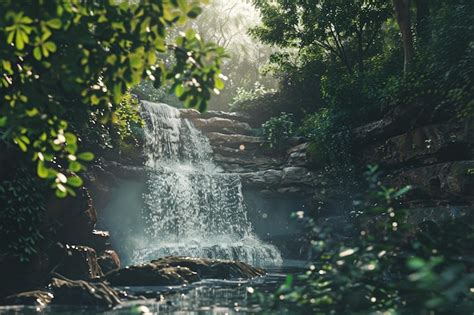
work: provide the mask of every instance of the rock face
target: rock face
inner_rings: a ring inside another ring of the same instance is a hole
[[[312,175],[306,168],[307,164],[305,160],[307,146],[302,138],[293,138],[290,142],[297,146],[288,153],[289,158],[276,154],[265,147],[263,138],[255,135],[256,131],[248,124],[249,118],[237,113],[213,112],[212,111],[201,114],[191,110],[181,110],[181,116],[188,119],[207,136],[213,149],[215,162],[226,171],[241,174],[244,189],[256,189],[266,193],[279,193],[306,194],[313,182]]]
[[[128,267],[108,273],[104,278],[114,286],[165,286],[186,284],[196,282],[202,279],[228,279],[241,278],[248,279],[264,275],[265,273],[262,269],[254,268],[244,263],[240,262],[213,260],[197,258],[175,257],[166,257],[146,264]]]
[[[98,278],[103,275],[102,271],[97,261],[96,251],[90,247],[82,246],[66,246],[66,254],[56,270],[56,272],[68,278],[75,280],[92,280]]]
[[[201,114],[195,112],[183,114],[208,136],[213,148],[216,162],[226,171],[240,173],[244,190],[257,191],[266,196],[295,195],[301,196],[319,210],[328,206],[332,208],[350,208],[352,196],[361,186],[363,170],[370,164],[380,165],[385,175],[382,179],[387,186],[400,187],[411,184],[414,189],[407,195],[406,204],[415,207],[429,207],[444,205],[472,206],[474,202],[473,182],[474,144],[474,124],[473,120],[453,121],[439,113],[426,111],[424,107],[411,106],[396,108],[388,115],[382,119],[354,129],[350,134],[354,145],[354,176],[360,180],[346,178],[332,172],[327,166],[327,161],[319,161],[310,152],[310,145],[304,138],[296,138],[289,141],[290,148],[285,155],[267,151],[262,145],[264,140],[254,131],[248,130],[246,123],[250,121],[241,115],[233,113],[218,113],[212,112]]]

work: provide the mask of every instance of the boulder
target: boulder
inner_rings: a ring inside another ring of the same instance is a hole
[[[66,253],[62,260],[55,271],[60,274],[68,278],[75,280],[91,280],[102,276],[103,274],[97,260],[97,258],[95,250],[89,247],[83,246],[72,246],[66,245]]]
[[[121,264],[120,259],[118,255],[115,251],[111,250],[106,250],[97,260],[100,267],[103,273],[105,274],[111,271],[116,270],[121,268]]]
[[[79,280],[75,281],[64,278],[53,278],[47,289],[52,291],[54,295],[54,299],[52,300],[52,304],[57,305],[75,305],[97,307],[105,309],[109,309],[121,303],[119,293],[104,283],[98,283],[94,284]]]
[[[253,267],[245,263],[237,261],[216,260],[199,258],[181,257],[165,257],[151,262],[151,264],[164,268],[168,266],[175,267],[184,267],[198,274],[201,279],[249,279],[265,275],[267,273],[262,269]]]
[[[199,274],[185,267],[178,266],[174,267],[155,264],[151,263],[126,267],[125,268],[109,272],[105,277],[108,282],[115,286],[174,286],[186,284],[198,281],[200,280]]]
[[[12,295],[0,300],[0,305],[6,305],[8,306],[15,305],[42,306],[50,304],[54,296],[51,292],[39,290],[34,291],[24,292]]]

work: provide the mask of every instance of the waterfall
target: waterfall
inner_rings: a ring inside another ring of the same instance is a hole
[[[147,190],[144,196],[144,204],[143,215],[146,222],[147,246],[134,252],[134,259],[136,263],[171,255],[237,260],[260,266],[270,266],[281,265],[282,261],[280,253],[274,246],[264,243],[254,234],[243,202],[242,187],[239,175],[225,173],[212,161],[212,149],[208,140],[189,120],[181,118],[179,110],[164,104],[142,102],[142,113],[145,123],[145,151],[148,169]]]

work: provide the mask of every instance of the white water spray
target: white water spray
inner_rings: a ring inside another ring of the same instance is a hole
[[[134,252],[135,263],[172,255],[238,260],[259,266],[274,266],[282,264],[282,257],[274,246],[261,242],[254,233],[244,205],[240,178],[237,174],[222,173],[212,160],[212,150],[207,138],[186,119],[181,119],[179,110],[164,104],[143,102],[142,112],[145,122],[145,152],[147,156],[147,165],[150,169],[147,185],[147,191],[144,195],[145,208],[143,212],[148,225],[146,230],[148,237],[146,248]]]

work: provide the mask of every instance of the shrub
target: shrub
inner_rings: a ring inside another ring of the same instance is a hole
[[[351,163],[351,151],[352,149],[349,130],[345,125],[338,122],[338,115],[325,107],[317,112],[306,116],[297,132],[311,141],[310,142],[308,149],[308,157],[314,168],[320,168],[327,165],[335,166],[340,169],[350,169]]]
[[[266,143],[270,148],[281,152],[287,148],[288,144],[288,140],[294,133],[294,123],[291,114],[283,113],[280,115],[272,118],[262,125],[264,137]]]
[[[45,209],[45,202],[44,195],[47,190],[47,186],[35,177],[31,176],[31,172],[24,169],[19,169],[15,175],[15,179],[0,182],[0,253],[18,256],[21,261],[26,261],[37,251],[38,243],[44,238],[40,231]]]
[[[466,256],[474,239],[474,229],[471,213],[468,218],[462,217],[445,222],[427,221],[416,226],[409,223],[410,211],[400,207],[400,199],[411,187],[407,187],[400,189],[386,188],[378,181],[378,167],[371,167],[366,175],[369,180],[369,187],[362,201],[356,203],[356,210],[351,212],[351,218],[345,224],[346,233],[341,233],[341,229],[319,224],[311,216],[305,219],[312,237],[313,263],[297,283],[290,276],[280,290],[270,297],[269,301],[275,308],[286,302],[296,305],[307,313],[324,314],[465,314],[474,311],[474,297],[471,290],[474,284],[473,262]]]

